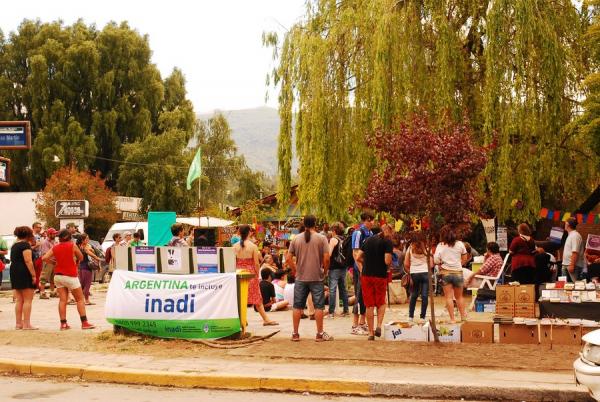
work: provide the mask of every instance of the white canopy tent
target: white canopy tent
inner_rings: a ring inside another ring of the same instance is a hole
[[[201,216],[203,217],[180,217],[176,218],[176,222],[193,226],[204,228],[213,228],[224,227],[232,225],[235,222],[215,217]]]

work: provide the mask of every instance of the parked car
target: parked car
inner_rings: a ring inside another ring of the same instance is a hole
[[[101,259],[100,268],[99,270],[94,271],[94,277],[92,281],[102,283],[108,283],[110,280],[109,264],[105,262],[105,255],[99,242],[94,240],[90,240],[89,243],[93,250],[96,255]]]
[[[582,339],[585,343],[580,354],[580,356],[574,363],[575,380],[578,385],[580,384],[588,388],[591,396],[596,400],[600,400],[600,330],[595,330],[583,336]]]
[[[0,284],[0,290],[11,290],[10,275],[10,261],[6,265],[5,269],[2,273],[2,280]],[[16,237],[12,235],[1,236],[6,242],[8,250],[9,250],[9,254],[6,255],[6,260],[10,260],[10,250],[12,246],[16,240]]]

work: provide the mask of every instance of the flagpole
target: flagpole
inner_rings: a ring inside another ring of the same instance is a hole
[[[198,211],[199,223],[198,228],[202,227],[201,226],[201,176],[202,178],[201,174],[200,177],[198,179]]]

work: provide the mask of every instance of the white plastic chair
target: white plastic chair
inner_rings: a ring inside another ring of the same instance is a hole
[[[476,275],[474,276],[474,280],[480,280],[479,287],[469,287],[468,290],[473,291],[471,292],[481,289],[487,288],[491,290],[495,290],[499,280],[503,275],[508,263],[508,259],[510,258],[510,253],[507,254],[504,259],[503,264],[501,268],[498,272],[496,276]],[[469,307],[469,311],[471,311],[475,304],[475,297],[473,297]]]

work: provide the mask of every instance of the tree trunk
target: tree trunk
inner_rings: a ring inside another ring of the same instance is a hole
[[[427,259],[428,271],[429,300],[431,315],[430,323],[435,342],[439,344],[439,340],[436,325],[434,297],[432,279],[432,271],[433,267],[430,265],[431,255],[430,239],[427,235],[426,255]]]

